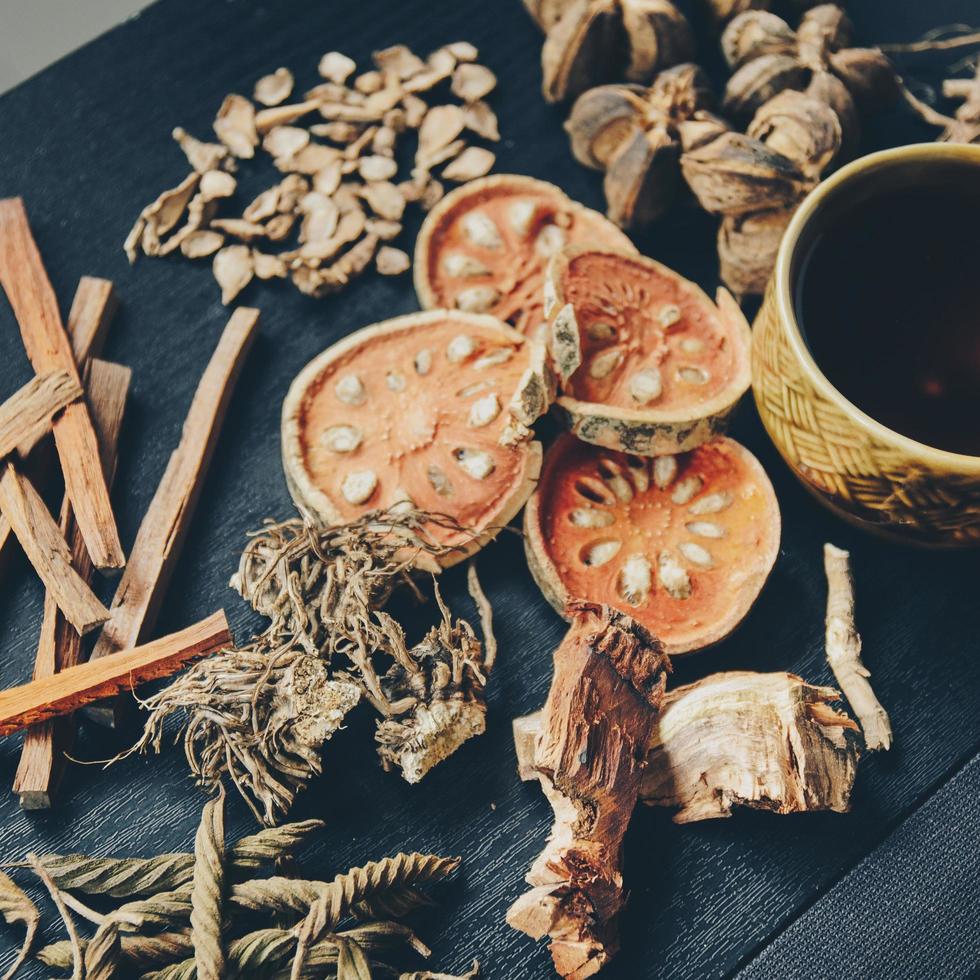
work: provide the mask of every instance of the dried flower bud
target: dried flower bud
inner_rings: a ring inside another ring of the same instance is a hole
[[[795,56],[778,54],[766,54],[746,63],[733,74],[727,83],[723,107],[726,113],[739,118],[750,118],[765,102],[785,89],[804,89],[809,82],[811,72]]]
[[[726,27],[721,37],[722,52],[729,67],[734,70],[747,62],[768,54],[795,54],[797,45],[796,34],[783,19],[765,10],[750,10],[736,16]]]
[[[691,58],[693,51],[693,36],[688,22],[669,0],[572,0],[548,32],[542,52],[543,92],[546,100],[555,102],[576,96],[592,86],[613,81],[623,77],[634,82],[648,82],[657,71]]]
[[[764,209],[775,209],[795,206],[811,185],[793,161],[743,133],[727,132],[705,146],[682,156],[681,164],[684,177],[702,206],[706,211],[727,215],[744,214]]]
[[[781,239],[793,212],[791,208],[724,217],[720,225],[717,243],[721,278],[736,296],[757,295],[764,292],[773,268]]]
[[[891,62],[880,50],[872,48],[849,48],[830,55],[830,69],[839,77],[863,111],[872,112],[888,106],[898,98],[900,87],[897,74]]]
[[[841,125],[835,112],[828,105],[800,92],[787,90],[765,103],[755,115],[747,131],[749,136],[759,140],[772,150],[782,154],[797,164],[806,178],[816,181],[838,153],[841,143]]]
[[[678,179],[679,145],[663,127],[648,131],[636,129],[630,138],[621,145],[609,163],[604,182],[608,217],[623,228],[642,224],[658,219],[672,201]]]

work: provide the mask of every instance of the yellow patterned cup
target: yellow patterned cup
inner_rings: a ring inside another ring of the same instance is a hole
[[[847,165],[823,182],[804,200],[790,222],[779,249],[775,268],[753,330],[753,391],[760,416],[776,447],[803,484],[829,507],[854,524],[908,541],[937,546],[980,545],[980,458],[932,448],[889,429],[857,408],[830,383],[813,359],[803,339],[794,311],[793,290],[808,236],[829,201],[860,192],[862,186],[909,183],[920,175],[941,170],[945,178],[980,182],[980,147],[947,143],[911,145],[868,155]]]

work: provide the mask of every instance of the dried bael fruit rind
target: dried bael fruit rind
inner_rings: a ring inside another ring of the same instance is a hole
[[[427,216],[416,243],[414,277],[420,302],[424,308],[444,307],[491,314],[530,334],[545,320],[542,311],[542,285],[548,261],[566,245],[589,243],[635,253],[635,248],[623,232],[600,214],[571,200],[557,186],[528,177],[513,175],[496,175],[473,181],[447,195]]]
[[[721,432],[750,382],[750,330],[741,310],[726,290],[719,290],[716,306],[700,288],[659,263],[639,256],[573,246],[564,250],[550,266],[545,287],[552,356],[563,384],[558,404],[572,431],[581,439],[607,448],[648,455],[688,451]]]
[[[781,524],[777,498],[757,459],[736,441],[721,436],[686,454],[650,459],[597,449],[565,434],[549,449],[537,489],[525,511],[525,546],[532,574],[548,601],[562,614],[572,598],[605,603],[624,611],[655,633],[671,656],[704,648],[725,638],[746,616],[771,571],[778,551]]]
[[[460,545],[441,564],[454,564],[492,538],[522,507],[540,471],[541,449],[528,426],[548,407],[548,385],[539,373],[541,361],[531,341],[492,317],[449,311],[434,311],[400,317],[361,329],[321,353],[294,379],[283,405],[282,452],[287,484],[300,510],[315,520],[341,524],[377,508],[402,507],[449,515],[466,531],[432,527],[431,534],[445,544]]]

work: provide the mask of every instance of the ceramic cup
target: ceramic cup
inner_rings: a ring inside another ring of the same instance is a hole
[[[847,165],[819,185],[800,205],[783,237],[772,277],[753,329],[753,391],[760,416],[777,449],[803,484],[834,511],[860,526],[908,541],[937,546],[980,545],[980,458],[941,450],[918,442],[882,425],[852,404],[826,378],[806,347],[795,315],[793,297],[795,281],[810,232],[822,218],[831,201],[837,206],[850,197],[857,198],[871,188],[909,186],[925,175],[980,183],[980,147],[948,143],[932,143],[906,146],[869,155]]]

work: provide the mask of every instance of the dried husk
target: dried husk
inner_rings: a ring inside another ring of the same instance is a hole
[[[766,102],[785,89],[802,89],[809,83],[810,71],[793,55],[773,53],[765,54],[746,62],[730,78],[727,84],[722,107],[724,112],[736,118],[749,118]]]
[[[837,115],[829,105],[803,93],[787,90],[765,103],[756,114],[747,131],[747,136],[759,140],[769,148],[796,163],[804,177],[816,182],[837,156],[842,140],[841,124]]]
[[[758,210],[749,214],[724,216],[719,227],[717,244],[721,278],[737,297],[760,295],[764,292],[774,265],[780,242],[793,213],[791,209]]]
[[[728,24],[721,37],[722,52],[731,70],[736,70],[747,62],[768,54],[793,55],[797,46],[796,34],[783,19],[766,10],[753,9],[739,14]]]
[[[607,216],[622,228],[650,223],[660,217],[672,203],[679,178],[680,147],[664,127],[648,131],[635,130],[629,139],[623,142],[608,163],[603,185],[607,203]]]

